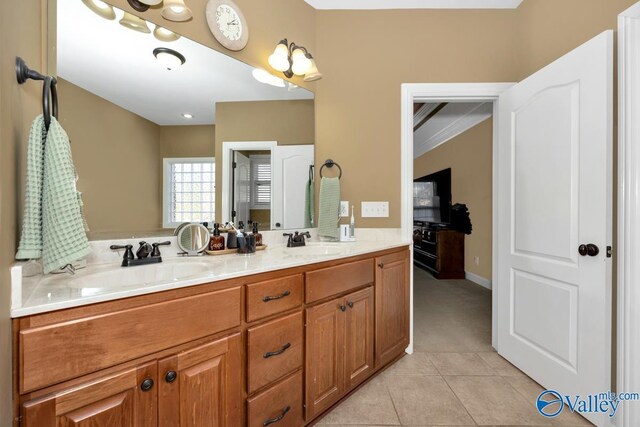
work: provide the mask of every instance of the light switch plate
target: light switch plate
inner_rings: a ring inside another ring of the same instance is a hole
[[[381,202],[361,202],[361,215],[364,219],[366,217],[373,218],[384,218],[389,217],[389,201],[383,201]]]
[[[339,217],[348,217],[349,215],[349,201],[342,201],[341,200],[340,205]]]

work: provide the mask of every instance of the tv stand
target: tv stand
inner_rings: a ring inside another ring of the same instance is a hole
[[[464,233],[454,230],[443,228],[422,227],[414,229],[414,264],[427,269],[438,279],[465,279],[464,262]]]

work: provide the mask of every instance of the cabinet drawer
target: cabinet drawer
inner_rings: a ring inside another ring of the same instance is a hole
[[[373,283],[374,279],[374,272],[373,259],[368,259],[313,271],[306,274],[306,284],[305,301],[308,303],[316,301],[369,284]]]
[[[301,367],[303,362],[303,316],[300,312],[248,330],[248,392],[252,393]]]
[[[241,287],[208,293],[100,315],[39,327],[22,330],[19,335],[20,361],[20,392],[24,393],[79,376],[235,327],[240,325]]]
[[[302,394],[303,396],[302,373],[299,372],[281,383],[248,400],[248,427],[278,426],[287,427],[301,427],[304,423],[302,413],[303,413]]]
[[[302,286],[303,278],[301,274],[276,279],[247,285],[246,298],[247,296],[247,322],[251,322],[271,315],[279,313],[301,306],[302,302]]]

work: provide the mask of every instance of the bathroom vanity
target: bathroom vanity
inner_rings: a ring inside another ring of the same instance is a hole
[[[251,258],[250,263],[261,266],[258,272],[249,267],[230,278],[203,275],[166,289],[115,299],[105,296],[102,301],[87,304],[88,299],[69,302],[73,307],[51,311],[36,307],[14,321],[14,395],[15,423],[25,427],[56,426],[268,426],[302,426],[312,423],[373,375],[402,356],[409,343],[409,247],[405,244],[383,245],[358,243],[362,248],[338,256],[295,259],[298,248],[285,248],[291,256],[280,263],[270,261],[269,251]],[[218,261],[223,272],[225,261]]]

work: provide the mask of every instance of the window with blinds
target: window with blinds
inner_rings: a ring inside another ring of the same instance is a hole
[[[251,209],[270,209],[271,203],[271,169],[270,156],[266,155],[255,155],[250,157],[251,165]]]
[[[213,222],[215,215],[215,158],[164,158],[164,173],[163,222],[164,227],[169,228],[175,227],[184,222]]]

